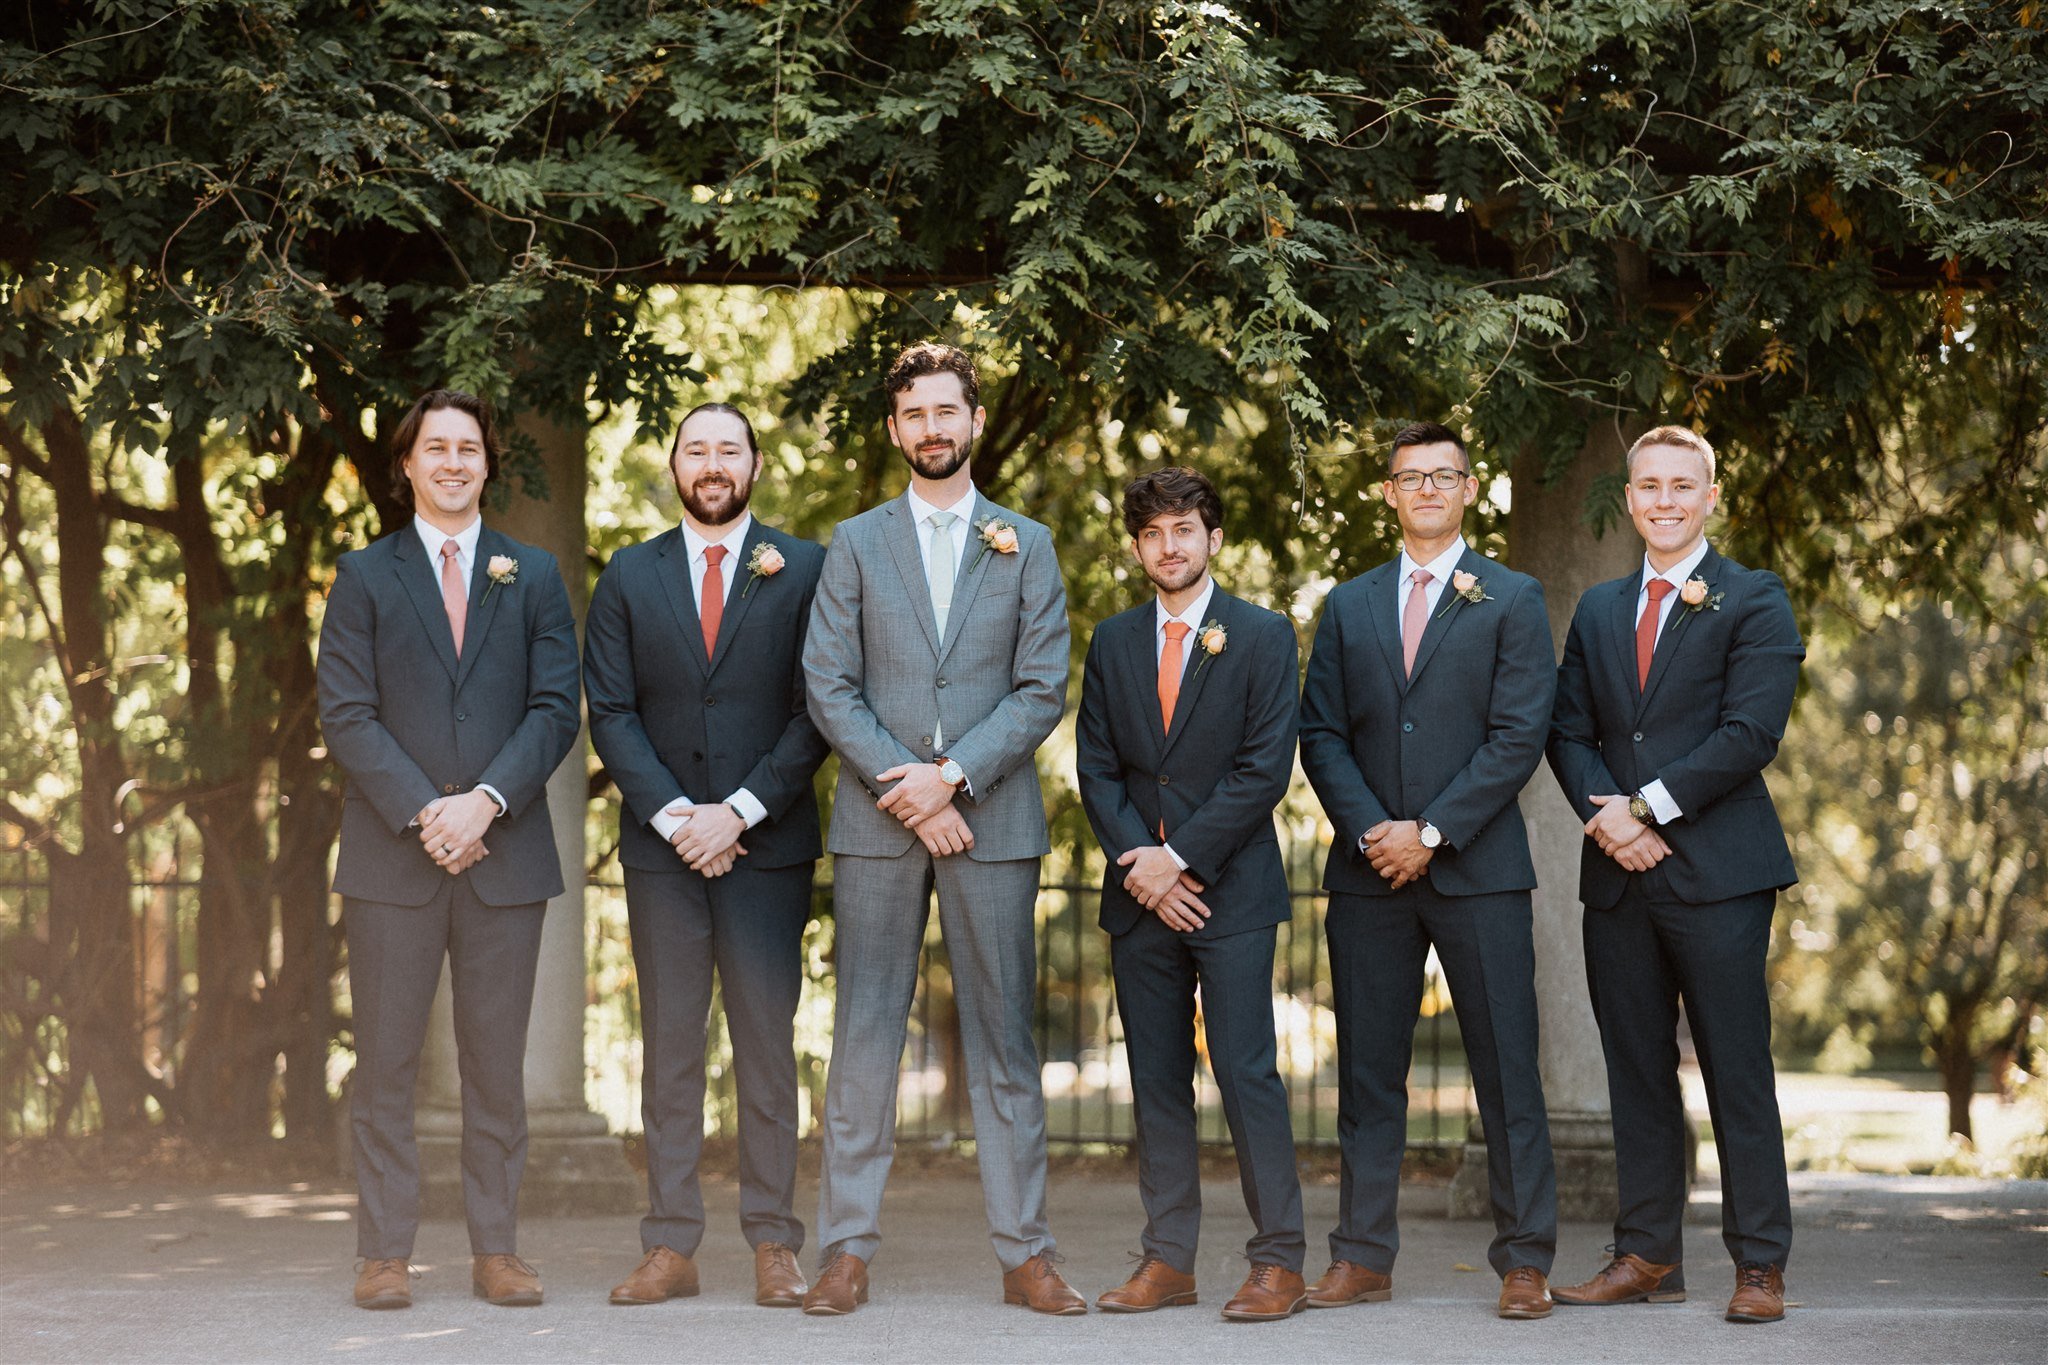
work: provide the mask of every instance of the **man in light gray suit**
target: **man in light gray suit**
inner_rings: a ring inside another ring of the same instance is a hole
[[[833,1058],[828,1083],[820,1212],[821,1272],[803,1303],[809,1315],[846,1315],[868,1298],[867,1266],[879,1245],[879,1208],[893,1153],[898,1071],[933,886],[953,968],[985,1205],[1007,1302],[1058,1315],[1086,1313],[1086,1303],[1057,1273],[1046,1216],[1044,1106],[1031,1015],[1035,993],[1034,911],[1040,858],[1050,847],[1033,754],[1063,715],[1069,644],[1063,581],[1048,530],[979,496],[971,482],[971,454],[985,422],[973,360],[953,346],[925,343],[904,350],[886,376],[890,436],[912,466],[909,492],[838,526],[818,584],[804,655],[810,715],[842,761],[827,847],[834,856],[837,976]]]

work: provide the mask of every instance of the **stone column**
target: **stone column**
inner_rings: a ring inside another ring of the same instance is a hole
[[[584,1013],[588,990],[585,883],[588,731],[579,731],[578,740],[548,783],[547,794],[565,886],[564,894],[548,903],[524,1063],[530,1142],[520,1210],[526,1216],[635,1212],[644,1205],[645,1186],[625,1161],[623,1146],[585,1101]],[[509,502],[495,491],[485,517],[497,530],[552,552],[562,569],[580,634],[587,596],[585,509],[587,431],[528,417],[519,420],[518,431],[538,446],[543,484],[528,489],[512,477]],[[417,1124],[421,1150],[423,1214],[430,1217],[461,1217],[460,1098],[451,999],[445,968],[422,1065]]]
[[[1582,825],[1545,763],[1520,796],[1538,879],[1534,902],[1540,1064],[1557,1167],[1559,1214],[1562,1221],[1612,1222],[1617,1207],[1613,1139],[1603,1056],[1586,983],[1578,888]],[[1621,473],[1626,448],[1648,423],[1624,425],[1610,420],[1595,425],[1574,463],[1550,486],[1541,485],[1533,470],[1514,478],[1509,535],[1510,563],[1542,581],[1559,658],[1577,600],[1589,586],[1620,576],[1641,562],[1642,544],[1623,514],[1598,536],[1584,516],[1598,478]],[[1476,1119],[1451,1194],[1452,1217],[1490,1218],[1484,1139]]]

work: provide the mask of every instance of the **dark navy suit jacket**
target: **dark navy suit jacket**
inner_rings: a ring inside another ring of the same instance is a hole
[[[488,905],[526,905],[559,895],[564,885],[545,793],[546,782],[574,743],[581,721],[574,623],[561,575],[551,554],[483,527],[470,583],[463,654],[457,659],[435,567],[410,520],[401,529],[341,558],[326,606],[319,644],[318,693],[326,746],[348,776],[333,889],[344,896],[394,905],[424,905],[449,875],[428,856],[411,824],[430,800],[489,784],[509,807],[482,836],[488,855],[464,874],[479,900]],[[496,555],[517,560],[515,581],[496,585],[486,570]]]
[[[1107,858],[1098,922],[1112,935],[1128,932],[1147,912],[1125,888],[1118,858],[1132,848],[1159,845],[1162,819],[1168,843],[1186,861],[1212,917],[1194,937],[1217,938],[1282,922],[1292,913],[1272,815],[1290,782],[1296,733],[1298,647],[1289,621],[1217,588],[1207,615],[1225,628],[1227,648],[1207,656],[1193,636],[1171,728],[1164,728],[1157,699],[1156,604],[1153,598],[1098,625],[1088,648],[1077,728],[1077,769],[1083,807]]]
[[[748,868],[777,868],[815,860],[821,855],[820,820],[812,780],[829,749],[807,712],[802,656],[812,603],[825,555],[823,547],[767,527],[756,518],[726,565],[731,584],[713,653],[707,660],[685,539],[679,527],[616,553],[600,576],[587,616],[584,666],[593,744],[624,799],[619,858],[625,867],[672,872],[685,866],[647,821],[685,791],[694,802],[718,802],[743,786],[762,802],[768,817],[742,836]],[[777,547],[785,561],[778,573],[750,579],[747,568],[757,545]]]
[[[1638,687],[1634,621],[1642,571],[1588,589],[1577,606],[1562,661],[1547,757],[1565,793],[1584,820],[1597,812],[1589,796],[1608,793],[1627,795],[1660,779],[1683,815],[1659,831],[1673,852],[1659,867],[1679,901],[1700,904],[1788,886],[1798,880],[1790,851],[1762,774],[1777,752],[1794,700],[1804,648],[1782,581],[1769,571],[1747,569],[1710,549],[1696,572],[1719,601],[1693,610],[1675,602],[1656,644],[1646,686]],[[1619,900],[1631,876],[1587,837],[1582,854],[1581,900],[1590,908],[1609,908]]]
[[[1456,570],[1474,574],[1486,598],[1474,604],[1447,585],[1422,635],[1412,677],[1405,676],[1399,623],[1402,589],[1397,558],[1330,592],[1313,643],[1301,703],[1301,753],[1304,767],[1335,830],[1323,883],[1332,892],[1382,896],[1392,889],[1357,848],[1360,835],[1383,820],[1425,820],[1446,836],[1427,869],[1427,884],[1443,895],[1473,895],[1532,889],[1536,878],[1516,797],[1542,761],[1555,684],[1554,658],[1541,585],[1468,547]]]

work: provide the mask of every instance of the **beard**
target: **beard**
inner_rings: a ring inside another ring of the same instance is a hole
[[[709,526],[722,526],[734,521],[748,509],[753,478],[731,478],[721,475],[701,477],[687,488],[677,485],[687,511],[700,523]]]
[[[1208,556],[1195,557],[1191,555],[1184,559],[1181,564],[1170,569],[1146,567],[1145,571],[1148,578],[1161,592],[1171,593],[1183,590],[1197,582],[1206,570],[1208,562]]]
[[[974,438],[970,437],[956,444],[949,441],[943,445],[930,445],[920,448],[908,448],[904,452],[913,469],[922,477],[935,481],[947,478],[971,461],[975,445]]]

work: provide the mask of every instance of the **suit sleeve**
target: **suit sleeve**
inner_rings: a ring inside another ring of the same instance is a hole
[[[630,615],[627,611],[621,561],[615,557],[600,576],[586,616],[583,670],[593,747],[620,791],[629,819],[643,823],[687,793],[660,759],[639,712]]]
[[[1077,784],[1084,811],[1111,867],[1131,848],[1151,845],[1159,842],[1131,802],[1112,733],[1109,712],[1109,685],[1100,654],[1101,630],[1092,639],[1084,661],[1082,694],[1076,722]]]
[[[792,653],[793,662],[789,682],[789,716],[773,747],[757,762],[740,785],[760,801],[770,819],[779,819],[797,802],[830,750],[810,714],[807,701],[803,641],[799,645]],[[808,630],[824,556],[815,552],[804,561],[810,566],[799,614],[802,629]]]
[[[317,688],[322,728],[329,750],[355,788],[362,793],[394,833],[403,832],[423,808],[442,794],[380,720],[380,693],[375,666],[375,612],[353,554],[340,559],[336,577],[327,599],[319,642]]]
[[[1441,831],[1453,848],[1464,848],[1515,799],[1542,761],[1552,713],[1557,677],[1542,589],[1534,580],[1527,580],[1505,608],[1496,660],[1485,739],[1462,770],[1424,811],[1421,818]]]
[[[1070,642],[1065,590],[1049,533],[1040,527],[1022,553],[1018,632],[1010,691],[983,719],[946,745],[946,755],[961,764],[973,790],[961,792],[961,798],[976,802],[987,797],[1004,777],[1033,761],[1037,749],[1058,724],[1065,708]]]
[[[1258,639],[1251,642],[1255,651],[1247,684],[1245,738],[1232,767],[1190,819],[1168,834],[1175,850],[1188,860],[1190,872],[1203,884],[1212,884],[1235,855],[1262,828],[1270,830],[1274,811],[1290,785],[1297,736],[1298,710],[1296,690],[1300,649],[1286,620],[1268,616]]]
[[[508,817],[517,817],[544,793],[546,783],[575,741],[581,722],[580,673],[574,622],[560,570],[551,556],[538,556],[544,560],[528,604],[526,714],[477,781],[494,787],[506,800]]]
[[[1594,794],[1620,793],[1620,785],[1607,768],[1600,752],[1588,658],[1587,597],[1582,597],[1568,632],[1564,657],[1558,669],[1547,753],[1550,765],[1565,795],[1582,820],[1591,820],[1600,809],[1588,799]]]
[[[1365,831],[1390,818],[1384,806],[1370,786],[1351,748],[1350,713],[1344,682],[1345,640],[1340,602],[1327,600],[1311,649],[1299,712],[1300,748],[1303,767],[1331,823],[1340,848],[1354,848]]]
[[[1775,756],[1791,712],[1805,650],[1781,579],[1766,571],[1755,571],[1750,580],[1755,586],[1742,600],[1740,615],[1734,623],[1717,728],[1692,752],[1662,767],[1656,775],[1687,818],[1696,816],[1737,785],[1761,773]]]
[[[872,791],[876,775],[893,767],[922,760],[886,730],[869,706],[865,696],[865,655],[862,630],[864,582],[849,533],[843,528],[828,547],[814,598],[802,656],[809,716],[829,746],[857,770],[859,781]]]

